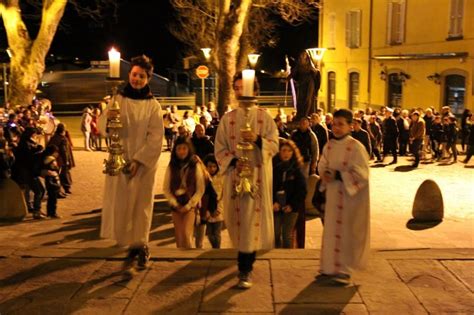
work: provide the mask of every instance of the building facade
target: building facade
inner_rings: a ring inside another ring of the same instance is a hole
[[[323,0],[320,12],[319,39],[321,47],[327,48],[321,64],[322,84],[318,99],[320,107],[332,112],[335,108],[365,109],[369,107],[376,109],[382,106],[409,108],[425,108],[432,106],[437,109],[446,105],[451,107],[453,112],[459,115],[467,108],[474,110],[474,1],[470,0]]]

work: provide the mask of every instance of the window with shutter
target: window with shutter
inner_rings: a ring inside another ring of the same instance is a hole
[[[451,0],[450,16],[449,21],[449,29],[448,38],[455,38],[462,37],[463,33],[462,25],[463,23],[464,4],[464,0]]]
[[[406,2],[402,0],[394,0],[388,3],[388,12],[387,35],[387,42],[389,45],[400,44],[404,42],[405,26]]]
[[[361,43],[361,10],[351,10],[346,13],[346,46],[350,48],[356,48],[360,47]]]
[[[334,48],[335,48],[336,44],[336,15],[335,13],[331,13],[329,14],[328,37],[328,42],[327,44],[329,49]]]

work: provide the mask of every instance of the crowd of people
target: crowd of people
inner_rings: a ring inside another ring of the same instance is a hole
[[[73,144],[65,125],[55,120],[48,102],[43,103],[35,99],[32,104],[26,107],[19,107],[13,110],[4,110],[2,114],[5,119],[0,130],[0,180],[12,178],[23,190],[28,212],[32,213],[34,219],[55,218],[61,218],[57,211],[57,198],[65,198],[71,193],[72,179],[70,170],[75,166],[72,149]],[[46,213],[42,211],[42,201],[47,192],[47,199]],[[47,124],[53,124],[52,128]]]

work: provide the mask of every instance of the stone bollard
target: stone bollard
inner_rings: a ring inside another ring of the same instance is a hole
[[[4,179],[0,181],[0,220],[15,221],[21,221],[28,213],[26,204],[23,193],[17,183],[10,179]]]
[[[439,222],[443,220],[444,214],[444,208],[442,195],[439,186],[432,180],[425,180],[420,186],[417,191],[414,202],[412,212],[413,217],[415,222]]]

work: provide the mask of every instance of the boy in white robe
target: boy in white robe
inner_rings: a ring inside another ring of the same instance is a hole
[[[240,103],[238,108],[225,114],[220,122],[216,135],[215,146],[215,155],[219,165],[220,171],[223,176],[223,198],[225,221],[232,243],[239,251],[238,255],[239,279],[238,288],[247,289],[252,286],[251,273],[258,249],[270,249],[274,247],[274,230],[272,202],[272,158],[279,151],[278,131],[275,123],[268,112],[254,105],[249,108],[248,118],[245,117],[245,108],[246,104]],[[253,197],[249,194],[236,195],[235,188],[240,179],[239,175],[242,170],[242,164],[239,159],[243,153],[236,147],[242,140],[252,143],[253,147],[249,154],[250,166],[252,177],[251,183],[257,188],[257,192]],[[238,75],[234,80],[234,88],[237,99],[242,95],[242,78]],[[242,130],[247,121],[252,130]],[[258,84],[255,80],[254,91],[258,91]]]
[[[326,201],[322,244],[320,274],[317,278],[329,276],[332,281],[341,284],[350,284],[351,273],[357,268],[363,267],[368,257],[369,249],[370,204],[369,193],[369,176],[368,155],[366,150],[360,142],[351,137],[352,112],[342,108],[334,113],[334,120],[332,129],[334,136],[325,146],[318,167],[322,180],[321,190],[326,192]]]

